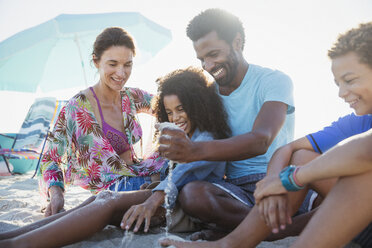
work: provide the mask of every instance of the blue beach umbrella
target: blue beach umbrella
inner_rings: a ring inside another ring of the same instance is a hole
[[[27,92],[36,92],[38,87],[44,92],[75,87],[85,87],[89,84],[93,83],[96,72],[95,68],[91,62],[92,47],[96,37],[104,28],[115,26],[123,27],[134,37],[137,47],[136,63],[144,62],[156,54],[171,41],[171,31],[157,24],[136,12],[119,12],[117,13],[89,14],[62,14],[44,23],[18,33],[0,43],[0,90]]]

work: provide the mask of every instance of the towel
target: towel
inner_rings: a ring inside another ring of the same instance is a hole
[[[31,107],[26,117],[18,134],[17,133],[16,141],[13,148],[16,149],[26,148],[27,149],[39,149],[46,137],[55,109],[56,103],[56,99],[51,97],[47,97],[45,98],[37,98]]]

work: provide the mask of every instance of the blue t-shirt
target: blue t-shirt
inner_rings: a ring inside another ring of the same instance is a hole
[[[228,96],[221,95],[224,105],[228,114],[229,122],[232,131],[232,135],[235,136],[251,132],[255,120],[263,104],[268,101],[275,101],[282,102],[288,105],[287,116],[283,126],[265,154],[244,160],[228,162],[226,173],[227,178],[232,179],[253,174],[262,173],[266,173],[268,163],[274,151],[281,146],[285,145],[293,140],[294,126],[294,112],[293,87],[291,79],[286,75],[279,71],[261,67],[256,65],[250,64],[247,72],[240,86]]]
[[[345,139],[354,135],[362,133],[372,128],[372,115],[357,116],[353,113],[340,118],[329,126],[326,127],[322,130],[315,133],[310,134],[306,136],[312,145],[314,150],[319,153],[323,153],[337,144],[341,141]]]

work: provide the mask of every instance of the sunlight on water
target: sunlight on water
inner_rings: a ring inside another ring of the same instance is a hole
[[[123,248],[129,248],[129,246],[133,239],[134,235],[134,233],[127,230],[124,232],[124,236],[122,240],[121,245],[120,247]]]

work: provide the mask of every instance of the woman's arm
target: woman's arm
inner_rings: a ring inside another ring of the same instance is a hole
[[[40,167],[41,172],[42,176],[41,181],[41,185],[40,189],[46,197],[50,198],[50,202],[47,207],[45,214],[45,216],[53,215],[59,212],[63,208],[64,204],[64,185],[63,174],[60,165],[62,163],[64,154],[66,153],[66,147],[68,144],[68,140],[66,136],[66,106],[61,111],[59,115],[55,126],[52,134],[49,135],[46,146],[46,151],[43,156]]]

